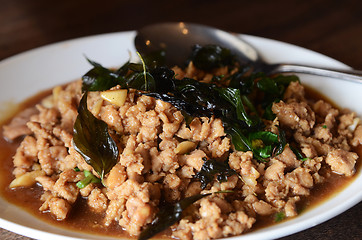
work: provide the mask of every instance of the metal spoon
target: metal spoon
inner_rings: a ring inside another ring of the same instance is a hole
[[[215,44],[230,49],[237,57],[240,63],[253,64],[256,70],[264,72],[267,74],[284,73],[302,73],[346,80],[354,82],[362,83],[362,71],[356,70],[349,70],[333,69],[287,63],[269,64],[262,59],[256,49],[237,35],[204,25],[180,22],[170,23],[151,24],[138,30],[135,39],[136,50],[142,54],[147,54],[161,50],[166,50],[166,64],[170,66],[178,65],[182,66],[184,62],[190,55],[192,48],[195,44],[203,45],[208,44]]]

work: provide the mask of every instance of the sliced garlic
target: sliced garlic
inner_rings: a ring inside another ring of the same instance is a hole
[[[348,125],[348,129],[352,132],[355,131],[355,130],[360,123],[361,122],[360,118],[357,117],[353,119],[353,123],[349,126]]]
[[[255,178],[256,179],[260,177],[260,173],[253,167],[251,167],[251,172],[252,174]]]
[[[103,99],[98,99],[94,104],[91,110],[92,114],[96,116],[100,113],[101,108],[103,104]]]
[[[29,172],[17,177],[11,182],[9,186],[10,188],[23,187],[30,187],[34,184],[36,183],[36,177],[45,175],[45,172],[42,170],[34,170],[36,171]]]
[[[175,149],[174,150],[175,153],[178,154],[185,154],[191,152],[194,148],[195,150],[196,144],[196,143],[189,141],[184,141],[180,143],[179,143]]]
[[[250,176],[242,176],[242,179],[244,183],[245,184],[249,186],[256,186],[257,184],[257,183],[256,179]]]
[[[101,98],[102,98],[110,103],[120,107],[123,106],[126,100],[127,94],[127,89],[119,89],[115,90],[110,90],[104,91],[100,93]]]
[[[251,173],[248,175],[242,175],[242,179],[245,184],[251,186],[256,186],[257,184],[257,183],[256,179],[260,177],[260,173],[253,167],[251,167]]]

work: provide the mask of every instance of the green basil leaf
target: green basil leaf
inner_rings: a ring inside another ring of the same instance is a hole
[[[237,151],[247,151],[251,150],[251,144],[249,140],[242,132],[238,127],[224,124],[225,126],[225,132],[230,136],[232,143]]]
[[[256,159],[261,161],[265,161],[265,159],[271,157],[273,152],[273,147],[271,145],[267,145],[263,147],[253,148],[253,155]]]
[[[265,131],[251,132],[248,136],[249,140],[252,144],[251,148],[256,159],[264,161],[264,159],[271,157],[275,154],[277,155],[281,153],[283,151],[286,144],[285,133],[280,128],[279,130],[279,137],[278,135],[271,132]]]
[[[277,84],[272,78],[265,77],[261,79],[257,82],[257,87],[261,90],[268,94],[272,94],[276,96],[279,96],[280,92],[280,90]]]
[[[292,82],[300,82],[300,80],[298,76],[294,75],[278,75],[273,78],[274,80],[278,85],[279,86],[284,85],[282,86],[286,87]]]
[[[241,98],[240,91],[239,89],[229,88],[216,88],[220,95],[222,97],[226,100],[232,105],[236,108],[236,114],[238,119],[245,122],[248,126],[255,126],[260,123],[257,119],[253,118],[247,114],[242,101]]]
[[[265,77],[265,74],[260,72],[251,74],[252,75],[248,75],[248,72],[251,70],[250,67],[244,67],[242,70],[235,73],[230,77],[230,80],[229,87],[239,89],[242,95],[246,95],[250,94],[253,90],[255,86],[255,82],[257,78]]]
[[[265,107],[264,115],[263,113],[263,118],[267,119],[268,120],[274,120],[276,116],[273,112],[272,109],[273,103],[274,102],[270,103]]]
[[[278,142],[278,135],[274,133],[266,131],[259,131],[257,132],[251,132],[248,136],[250,140],[253,140],[258,139],[262,140],[265,145],[277,144]]]
[[[145,74],[142,72],[135,72],[128,76],[129,77],[127,80],[127,85],[129,88],[133,88],[142,91],[154,91],[155,89],[155,82],[153,76],[148,72],[145,73]]]
[[[80,102],[78,109],[78,115],[73,128],[73,137],[74,149],[81,154],[85,161],[94,168],[102,180],[104,177],[118,161],[119,150],[116,144],[108,132],[108,126],[105,122],[94,117],[87,107],[87,92],[85,92]]]
[[[156,69],[154,68],[160,67],[165,65],[166,59],[166,54],[165,50],[160,50],[151,53],[145,56],[142,56],[143,59],[145,64],[149,70]]]

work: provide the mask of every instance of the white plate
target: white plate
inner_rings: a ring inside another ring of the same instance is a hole
[[[86,60],[85,56],[107,67],[114,67],[119,66],[129,59],[129,51],[135,53],[133,45],[134,32],[122,32],[82,38],[58,43],[35,49],[4,60],[0,62],[0,103],[12,101],[19,102],[33,95],[42,90],[80,78],[91,67]],[[359,173],[353,183],[334,197],[315,208],[310,210],[296,218],[277,225],[265,228],[240,236],[230,239],[270,239],[285,236],[314,226],[338,215],[362,200],[362,174]],[[36,239],[52,240],[99,239],[99,236],[76,232],[53,226],[36,219],[32,215],[8,202],[0,197],[0,227]],[[243,38],[253,44],[262,54],[265,59],[271,62],[285,62],[304,63],[332,67],[349,68],[344,64],[318,53],[288,44],[272,40],[257,37],[242,35]],[[362,84],[359,84],[320,77],[300,75],[302,82],[315,88],[335,101],[342,107],[347,107],[355,111],[362,117],[362,109],[359,105],[362,101]],[[110,237],[102,237],[102,239],[118,239]]]

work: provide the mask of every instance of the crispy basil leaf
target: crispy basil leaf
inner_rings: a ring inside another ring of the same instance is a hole
[[[199,45],[195,45],[193,48],[192,54],[189,60],[193,62],[196,67],[203,70],[210,70],[221,67],[225,66],[229,66],[233,65],[235,61],[235,57],[231,52],[229,49],[223,48],[217,45],[207,45],[203,46]]]
[[[103,121],[96,118],[87,108],[87,92],[85,92],[80,102],[78,109],[78,115],[73,128],[73,137],[74,149],[79,153],[80,153],[86,162],[93,167],[100,177],[102,179],[118,161],[119,150],[116,144],[108,132],[108,125]]]
[[[292,82],[300,82],[300,80],[298,76],[294,75],[275,75],[277,76],[273,77],[274,81],[276,81],[278,85],[279,86],[284,85],[282,86],[286,87]]]
[[[145,64],[149,70],[157,68],[165,65],[166,55],[166,54],[165,50],[158,50],[160,51],[156,51],[145,56],[142,56],[143,59]]]
[[[198,117],[205,116],[210,117],[212,116],[212,112],[206,107],[190,102],[182,98],[165,93],[162,93],[150,92],[148,93],[140,93],[169,103],[170,103],[179,110],[182,111],[191,116]]]
[[[237,172],[230,168],[227,161],[225,162],[221,162],[214,159],[209,159],[203,158],[204,162],[204,163],[200,171],[196,173],[193,177],[196,179],[200,180],[202,189],[205,189],[208,184],[213,181],[215,176],[216,176],[218,181],[221,182],[225,182],[229,176],[234,175],[238,175]]]
[[[295,147],[290,145],[290,147],[293,152],[296,156],[298,160],[305,161],[309,159],[308,157],[304,157],[302,153],[296,148]]]
[[[174,78],[175,74],[174,71],[166,67],[157,67],[150,70],[150,74],[153,76],[155,83],[155,90],[160,93],[165,93],[172,92],[176,89],[175,82],[176,81]]]
[[[153,76],[148,72],[145,73],[141,72],[135,72],[127,76],[127,86],[130,88],[139,89],[137,90],[144,91],[154,91],[155,89],[155,82]]]
[[[188,114],[184,111],[181,111],[182,115],[183,115],[186,126],[187,127],[189,127],[190,123],[193,121],[194,117]]]
[[[88,63],[89,61],[93,66],[93,68],[86,73],[82,78],[82,91],[102,91],[107,90],[117,85],[121,85],[122,87],[126,87],[126,83],[124,79],[114,72],[109,69],[105,68],[101,65],[95,62],[88,59]]]
[[[246,95],[250,94],[253,90],[255,86],[255,80],[261,77],[265,75],[264,74],[259,72],[260,73],[255,73],[247,76],[247,72],[250,71],[250,67],[246,67],[242,69],[242,70],[235,73],[230,77],[230,80],[229,87],[239,89],[242,95]]]
[[[277,83],[271,78],[265,77],[261,79],[257,82],[257,87],[261,90],[265,92],[267,94],[271,94],[277,96],[279,96],[281,92],[281,90],[278,86]]]
[[[202,83],[193,79],[185,78],[181,80],[174,79],[174,72],[169,72],[161,68],[157,68],[150,72],[154,77],[156,84],[156,92],[141,93],[170,103],[180,110],[191,116],[198,117],[205,116],[210,117],[213,115],[216,117],[223,117],[223,116],[231,118],[230,104],[228,102],[221,98],[215,86],[210,84]]]
[[[144,240],[148,239],[152,237],[158,233],[163,231],[177,222],[182,218],[182,214],[185,209],[195,202],[207,196],[211,195],[211,193],[206,194],[199,194],[195,195],[185,198],[174,204],[164,204],[160,209],[156,217],[148,227],[139,235],[138,240]]]
[[[161,205],[160,209],[155,218],[152,222],[146,229],[142,231],[137,240],[145,240],[150,238],[161,232],[174,224],[180,220],[181,220],[183,212],[191,205],[197,201],[203,198],[212,194],[221,193],[232,193],[234,191],[226,190],[224,191],[219,191],[211,193],[194,195],[183,199],[173,204],[167,203]]]
[[[279,134],[278,139],[279,141],[275,149],[275,155],[278,155],[282,153],[283,152],[286,145],[287,144],[286,137],[284,130],[282,130],[279,126],[278,129]]]

